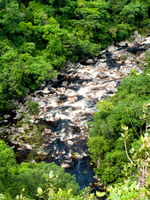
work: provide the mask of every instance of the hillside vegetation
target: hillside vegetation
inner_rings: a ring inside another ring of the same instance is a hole
[[[1,116],[9,111],[13,106],[11,102],[11,99],[24,97],[25,93],[28,89],[32,91],[42,86],[42,84],[57,75],[57,70],[62,68],[67,60],[76,61],[88,57],[98,55],[100,50],[111,44],[125,39],[136,29],[143,33],[149,29],[149,12],[150,7],[149,0],[145,1],[133,0],[102,0],[90,1],[66,0],[62,1],[54,0],[36,0],[32,1],[26,0],[0,0],[0,64],[0,110]]]

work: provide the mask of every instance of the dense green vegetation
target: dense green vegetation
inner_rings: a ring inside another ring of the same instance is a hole
[[[11,102],[11,99],[24,97],[26,90],[29,89],[32,91],[42,86],[42,84],[57,75],[57,70],[62,68],[67,60],[77,61],[79,59],[99,54],[100,50],[104,48],[113,42],[124,40],[131,34],[133,30],[137,29],[141,32],[147,31],[149,27],[149,12],[150,7],[149,0],[145,1],[145,0],[99,0],[94,1],[90,0],[84,0],[80,1],[76,0],[63,0],[65,1],[49,0],[44,1],[36,0],[32,1],[26,0],[0,0],[0,76],[0,109],[1,117],[4,113],[8,113],[13,106]]]
[[[145,132],[146,121],[145,120],[143,110],[143,105],[149,103],[150,97],[150,78],[149,74],[150,70],[150,64],[148,60],[148,64],[144,72],[137,76],[135,72],[132,72],[130,76],[124,78],[120,86],[117,88],[118,90],[114,96],[103,101],[99,101],[97,105],[97,111],[94,115],[94,125],[92,129],[90,134],[91,138],[88,143],[89,148],[90,146],[91,157],[94,163],[96,163],[96,172],[103,182],[107,184],[110,184],[120,180],[120,178],[123,178],[122,170],[123,170],[125,164],[128,160],[125,150],[125,143],[129,151],[131,148],[138,149],[141,145],[140,138]],[[122,127],[125,125],[128,126],[128,136],[125,141],[122,135],[124,131]]]
[[[44,183],[46,183],[45,178],[45,174],[49,175],[50,170],[53,170],[54,174],[58,176],[56,178],[53,186],[56,192],[61,188],[65,191],[69,189],[73,188],[73,194],[76,194],[79,189],[78,185],[75,181],[75,177],[70,175],[70,174],[64,172],[64,169],[58,166],[53,163],[48,164],[43,162],[38,164],[32,163],[22,163],[21,165],[17,164],[15,159],[15,155],[12,149],[7,146],[3,141],[0,141],[0,172],[1,170],[0,179],[0,193],[1,193],[5,194],[7,198],[5,199],[14,199],[20,192],[24,187],[25,190],[24,195],[30,199],[37,199],[36,195],[37,193],[37,188],[41,186],[44,190]]]

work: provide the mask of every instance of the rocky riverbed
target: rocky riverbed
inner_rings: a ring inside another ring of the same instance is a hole
[[[27,94],[24,102],[12,102],[17,105],[18,109],[14,111],[13,123],[9,124],[10,115],[4,115],[5,119],[3,122],[4,126],[0,128],[0,133],[9,132],[9,139],[11,143],[17,151],[31,151],[35,148],[34,144],[24,141],[24,143],[20,143],[20,138],[26,133],[26,129],[30,129],[30,126],[26,125],[23,126],[19,125],[15,126],[16,122],[23,119],[23,113],[27,113],[26,101],[38,102],[40,111],[38,115],[34,115],[29,120],[31,125],[45,125],[45,128],[41,131],[42,142],[40,148],[36,151],[40,155],[44,155],[44,162],[50,162],[54,161],[69,172],[73,174],[76,174],[77,180],[81,187],[88,186],[93,179],[94,174],[92,168],[89,163],[89,155],[86,143],[89,136],[88,132],[90,128],[87,124],[87,122],[92,121],[94,112],[96,111],[96,104],[98,101],[114,95],[123,78],[124,77],[129,75],[132,70],[136,69],[136,73],[141,73],[144,69],[146,63],[144,59],[144,51],[149,48],[150,40],[149,36],[146,38],[135,32],[136,39],[132,42],[126,41],[120,43],[116,46],[111,46],[100,53],[100,55],[94,58],[85,60],[84,62],[74,64],[68,61],[66,70],[60,72],[57,78],[45,85],[43,89],[36,91],[31,94]],[[32,134],[28,136],[32,138]]]

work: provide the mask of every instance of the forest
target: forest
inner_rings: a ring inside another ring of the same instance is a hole
[[[150,28],[150,0],[45,0],[0,0],[0,120],[3,120],[3,116],[11,112],[15,107],[12,100],[23,100],[28,90],[32,92],[43,87],[48,81],[55,78],[60,70],[65,68],[66,61],[77,62],[94,57],[111,44],[116,44],[121,41],[126,40],[136,29],[140,34],[147,35]],[[90,138],[87,144],[90,149],[91,159],[94,164],[96,174],[106,186],[113,186],[108,188],[109,199],[148,199],[150,196],[150,181],[149,176],[144,189],[139,189],[135,183],[138,179],[140,169],[144,162],[149,163],[150,152],[149,143],[150,138],[149,134],[150,96],[150,54],[147,50],[145,58],[147,65],[143,73],[137,75],[135,71],[131,72],[130,76],[124,78],[115,95],[97,103],[97,110],[94,115],[94,121],[89,123],[94,127],[89,131]],[[0,199],[26,199],[47,199],[95,199],[95,197],[86,191],[79,191],[79,187],[75,181],[75,177],[63,172],[63,169],[52,163],[48,164],[42,163],[37,164],[24,162],[20,165],[16,162],[14,151],[1,139],[0,144]],[[97,193],[98,196],[105,195]],[[140,192],[141,196],[137,196]],[[132,195],[129,197],[124,195]]]

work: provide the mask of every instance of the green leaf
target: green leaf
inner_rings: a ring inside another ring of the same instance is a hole
[[[67,194],[69,197],[73,189],[69,189],[67,192]]]
[[[38,194],[42,195],[43,191],[40,187],[37,189]]]
[[[121,199],[117,194],[113,193],[110,195],[111,196],[106,199],[115,200],[120,200]]]
[[[52,169],[51,171],[50,169],[49,177],[51,180],[54,176]]]
[[[96,195],[99,197],[103,197],[105,194],[105,192],[100,192],[96,191]]]

